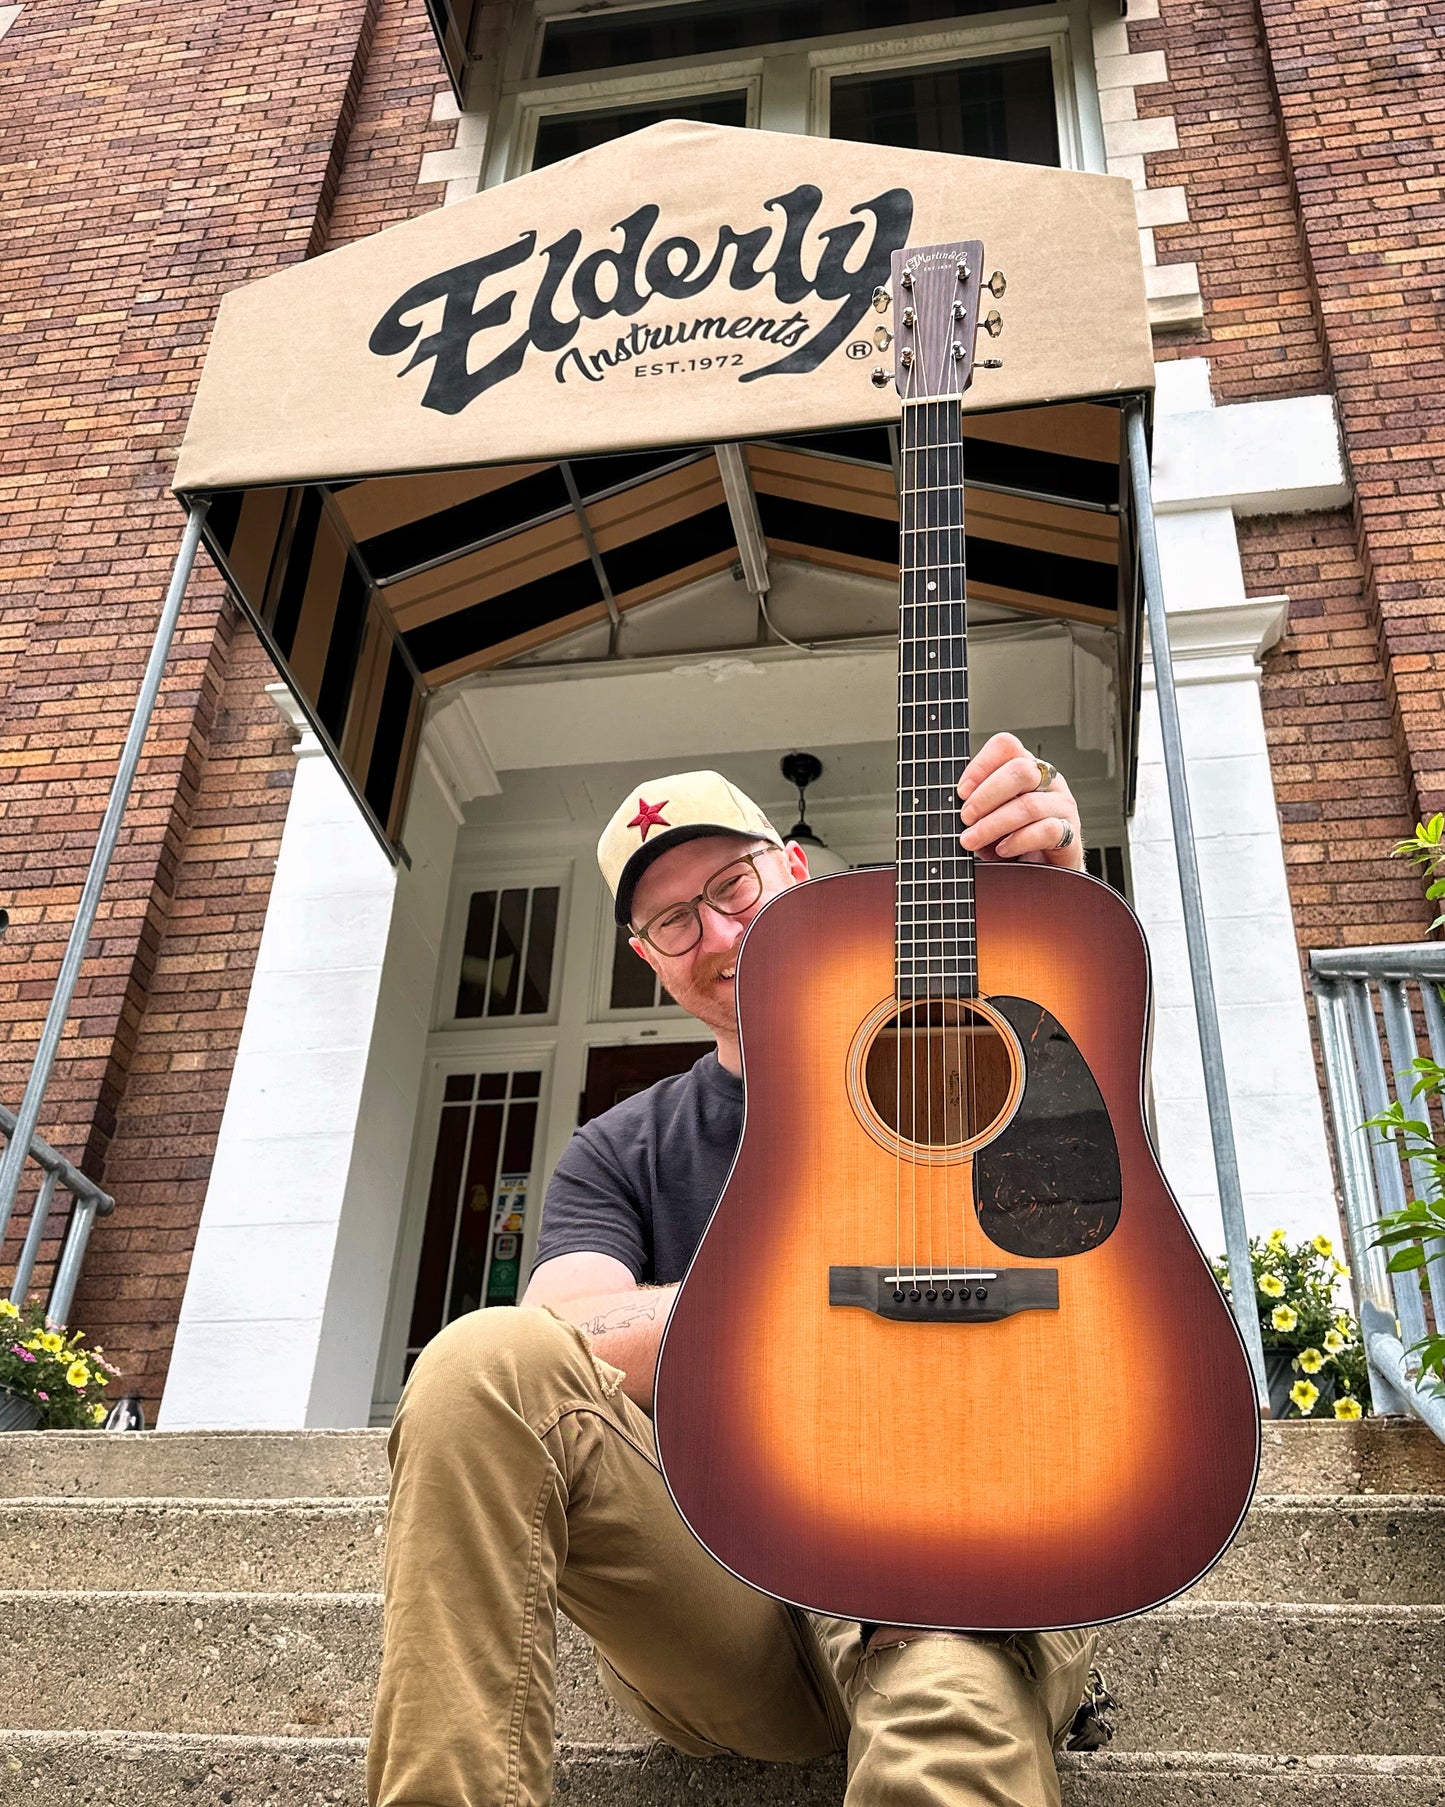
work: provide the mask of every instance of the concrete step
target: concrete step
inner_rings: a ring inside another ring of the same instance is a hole
[[[387,1492],[386,1432],[358,1430],[268,1432],[232,1431],[120,1434],[81,1432],[9,1433],[0,1438],[0,1498],[68,1496],[280,1499],[373,1496]],[[1402,1418],[1370,1418],[1353,1424],[1297,1421],[1264,1426],[1260,1492],[1274,1495],[1445,1493],[1445,1447],[1420,1424]]]
[[[12,1727],[30,1729],[360,1736],[368,1729],[380,1627],[380,1599],[375,1595],[47,1592],[0,1593],[0,1700]],[[1445,1607],[1263,1605],[1185,1601],[1103,1631],[1099,1664],[1122,1704],[1117,1749],[1324,1753],[1343,1748],[1362,1755],[1438,1753],[1445,1684]],[[572,1742],[635,1745],[645,1736],[602,1695],[584,1638],[564,1624],[558,1668],[559,1736]],[[96,1675],[96,1652],[104,1652],[103,1678]]]
[[[0,1731],[0,1807],[210,1807],[362,1807],[364,1750],[361,1740]],[[1232,1754],[1150,1753],[1126,1755],[1103,1753],[1059,1760],[1065,1807],[1426,1807],[1445,1798],[1445,1758],[1329,1756],[1299,1759]],[[701,1763],[658,1746],[647,1752],[564,1746],[559,1752],[556,1794],[574,1807],[677,1807],[706,1800],[710,1807],[839,1807],[844,1772],[837,1759],[797,1768],[723,1760]]]
[[[30,1587],[281,1593],[379,1591],[385,1508],[381,1499],[266,1501],[91,1499],[0,1500],[0,1590]],[[1445,1497],[1344,1495],[1257,1499],[1234,1546],[1189,1597],[1195,1599],[1425,1604],[1445,1602]]]

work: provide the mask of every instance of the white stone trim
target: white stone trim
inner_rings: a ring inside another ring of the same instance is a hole
[[[1198,857],[1247,1221],[1255,1235],[1282,1225],[1293,1239],[1338,1231],[1334,1191],[1259,692],[1260,660],[1287,625],[1288,597],[1246,595],[1238,549],[1235,513],[1287,512],[1320,488],[1321,467],[1338,448],[1330,398],[1306,398],[1314,410],[1280,416],[1277,402],[1212,408],[1206,359],[1186,359],[1158,365],[1155,467],[1159,546]],[[1223,1238],[1152,671],[1145,663],[1137,803],[1128,831],[1135,904],[1150,943],[1156,987],[1152,1077],[1161,1158],[1190,1223],[1207,1253],[1222,1252]]]
[[[22,10],[22,6],[18,4],[0,6],[0,38],[4,37],[17,20]]]
[[[1128,21],[1158,17],[1158,0],[1128,0],[1128,18],[1120,18],[1104,0],[1096,0],[1093,49],[1108,173],[1129,178],[1135,190],[1150,324],[1157,331],[1191,329],[1202,324],[1203,310],[1197,263],[1158,266],[1152,228],[1160,225],[1181,223],[1188,219],[1187,198],[1182,186],[1149,190],[1146,159],[1149,154],[1178,149],[1177,124],[1172,114],[1139,118],[1135,90],[1168,81],[1166,55],[1161,51],[1138,52],[1129,48]]]
[[[439,787],[419,772],[404,827],[411,865],[393,868],[315,736],[304,731],[298,744],[295,781],[160,1412],[162,1429],[221,1427],[289,1428],[359,1425],[367,1421],[415,1121],[457,824]],[[299,716],[283,684],[267,688],[288,721]]]

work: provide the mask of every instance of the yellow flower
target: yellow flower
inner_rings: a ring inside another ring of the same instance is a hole
[[[1324,1349],[1329,1355],[1336,1355],[1347,1347],[1346,1340],[1337,1330],[1333,1328],[1327,1332],[1322,1340]]]
[[[64,1347],[64,1339],[58,1334],[54,1332],[46,1332],[41,1334],[39,1341],[40,1347],[50,1354],[59,1354]]]
[[[1291,1387],[1289,1397],[1303,1416],[1308,1416],[1319,1397],[1319,1389],[1307,1380],[1300,1380]]]
[[[9,1300],[0,1299],[0,1317],[11,1319],[18,1319],[20,1315],[19,1309]]]
[[[1307,1374],[1318,1373],[1324,1364],[1324,1357],[1320,1350],[1310,1347],[1300,1352],[1296,1360],[1296,1364],[1301,1371]]]
[[[93,1376],[94,1384],[102,1388],[108,1386],[109,1382],[109,1377],[97,1371]]]
[[[1344,1420],[1351,1421],[1360,1419],[1363,1415],[1360,1402],[1353,1397],[1345,1396],[1335,1400],[1333,1407],[1334,1417],[1338,1420]]]
[[[1275,1228],[1269,1235],[1267,1239],[1267,1245],[1269,1249],[1277,1253],[1284,1253],[1287,1248],[1286,1234],[1282,1228]]]
[[[106,1408],[102,1403],[97,1403],[92,1407],[91,1414],[92,1422],[98,1425],[102,1423],[108,1414]]]
[[[1298,1315],[1294,1308],[1288,1305],[1277,1305],[1271,1313],[1271,1322],[1274,1329],[1283,1333],[1287,1333],[1295,1329],[1298,1323]]]
[[[1260,1277],[1258,1284],[1260,1291],[1270,1298],[1279,1298],[1283,1296],[1286,1290],[1285,1284],[1278,1276],[1266,1273]]]
[[[41,1350],[42,1346],[39,1336],[26,1339],[23,1346],[33,1352]]]
[[[76,1389],[83,1389],[90,1381],[90,1370],[83,1361],[74,1361],[68,1369],[66,1376],[67,1382]]]
[[[1350,1329],[1350,1321],[1347,1313],[1341,1312],[1335,1314],[1333,1321],[1335,1329],[1343,1336],[1348,1336]]]
[[[1332,1257],[1334,1252],[1332,1241],[1322,1234],[1312,1238],[1311,1246],[1321,1257]]]

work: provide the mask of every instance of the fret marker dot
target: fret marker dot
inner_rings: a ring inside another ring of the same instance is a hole
[[[931,592],[936,591],[937,587],[936,582],[930,581],[927,585],[927,590]]]

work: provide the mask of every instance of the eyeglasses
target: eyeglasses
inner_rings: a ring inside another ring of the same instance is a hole
[[[701,892],[691,900],[675,902],[656,914],[636,931],[638,937],[666,957],[676,957],[690,951],[700,941],[703,931],[699,905],[705,905],[720,916],[737,917],[751,909],[762,895],[764,881],[757,867],[757,859],[783,850],[769,846],[735,859],[712,874]]]

